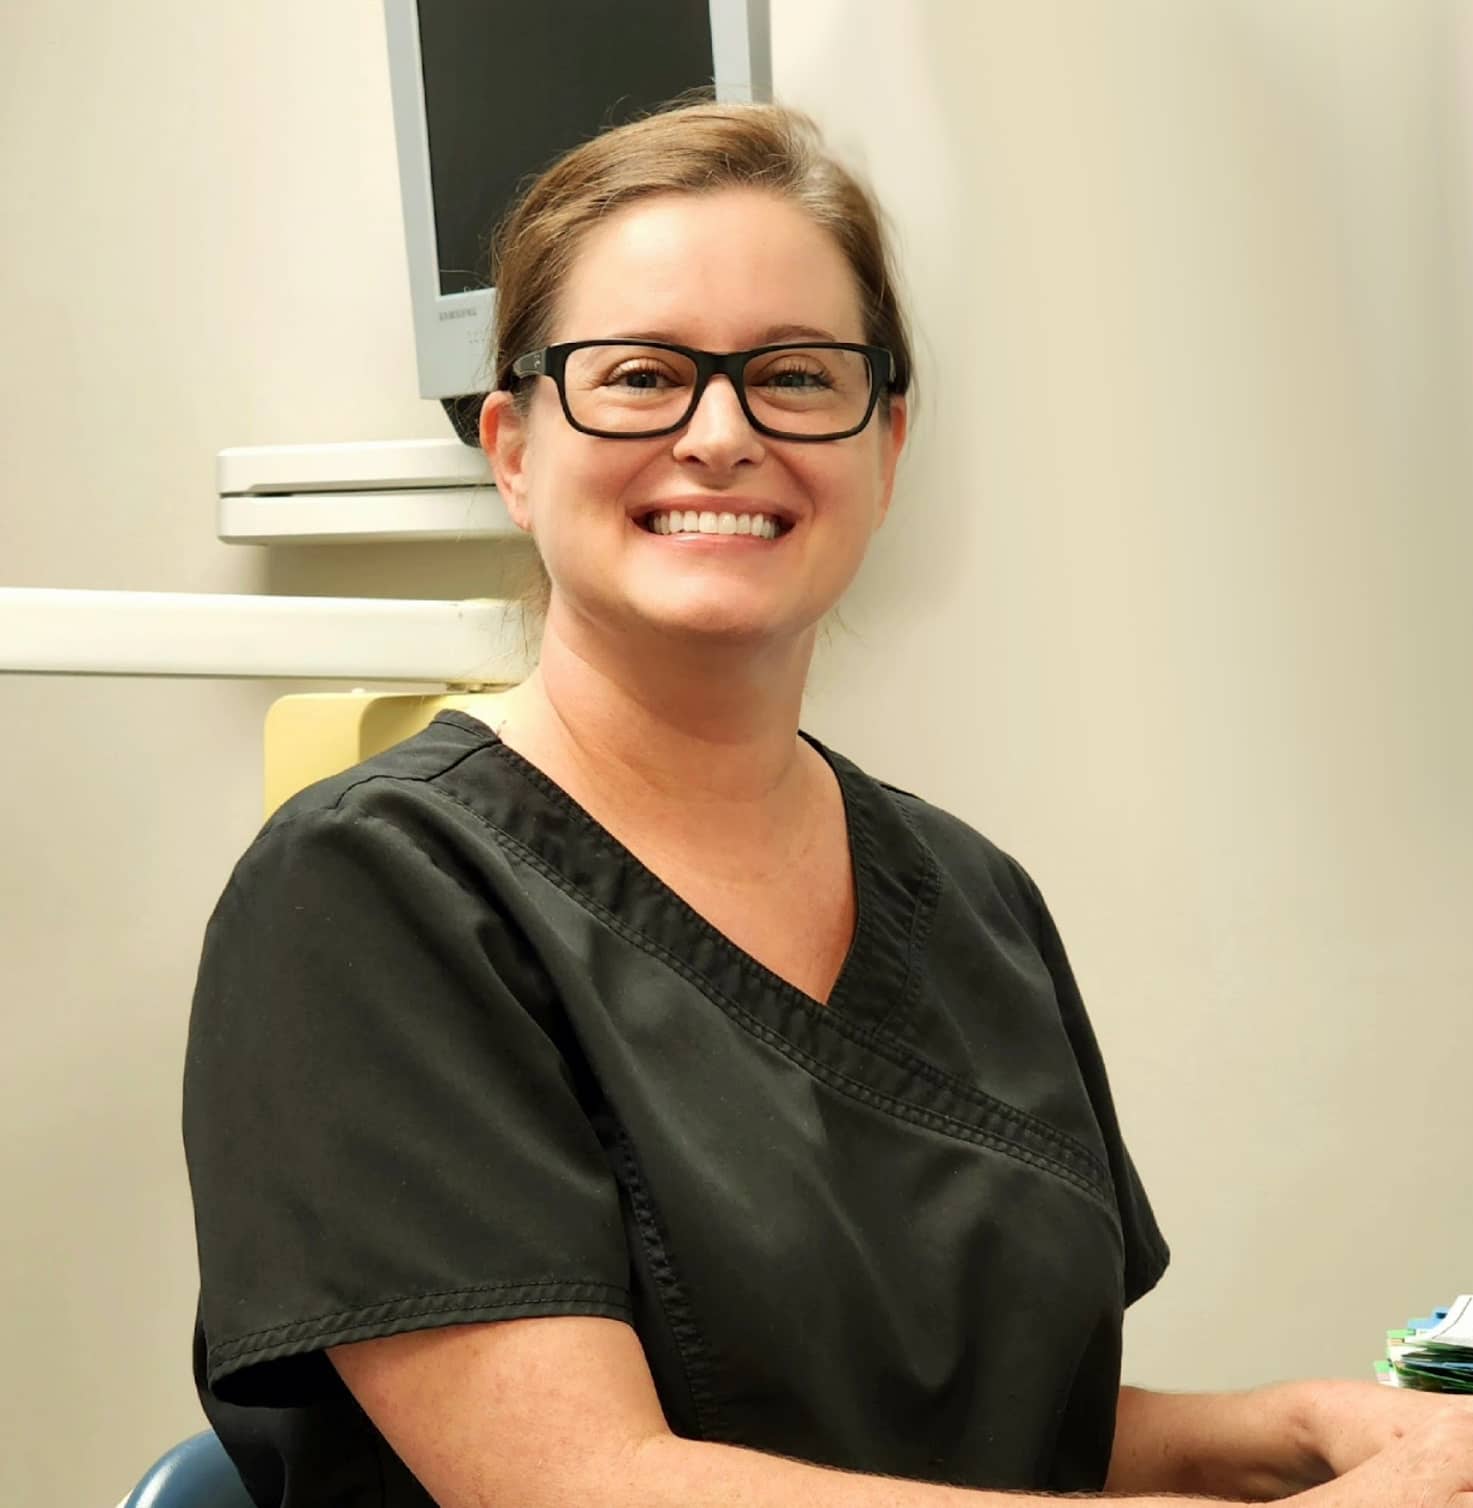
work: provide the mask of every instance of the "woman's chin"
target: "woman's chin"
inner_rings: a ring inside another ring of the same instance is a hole
[[[682,638],[695,645],[759,648],[801,636],[807,624],[792,617],[792,604],[766,603],[754,600],[751,593],[733,594],[706,591],[697,595],[668,594],[630,604],[637,618],[664,642]]]

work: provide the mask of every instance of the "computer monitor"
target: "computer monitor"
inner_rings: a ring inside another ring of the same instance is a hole
[[[769,0],[385,0],[391,84],[421,396],[441,399],[462,438],[473,444],[480,399],[490,384],[494,289],[489,282],[489,236],[523,180],[598,131],[648,112],[693,86],[713,87],[718,100],[771,99]]]

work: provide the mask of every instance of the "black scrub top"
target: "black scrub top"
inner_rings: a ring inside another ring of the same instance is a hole
[[[272,818],[235,868],[206,932],[187,1049],[183,1123],[202,1275],[194,1372],[205,1411],[260,1505],[427,1505],[431,1500],[363,1413],[323,1353],[332,1345],[435,1326],[542,1315],[600,1315],[635,1327],[672,1431],[849,1470],[996,1489],[1099,1491],[1112,1448],[1124,1307],[1157,1283],[1169,1256],[1121,1136],[1101,1057],[1057,933],[1035,885],[1014,861],[955,817],[875,779],[810,738],[841,783],[857,891],[857,933],[826,1006],[776,977],[701,918],[556,785],[471,716],[445,711],[422,734],[297,796]]]

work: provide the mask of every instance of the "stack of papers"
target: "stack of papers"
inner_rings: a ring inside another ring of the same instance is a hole
[[[1388,1332],[1388,1359],[1375,1364],[1377,1380],[1387,1385],[1447,1393],[1473,1393],[1473,1295],[1461,1295],[1448,1308],[1435,1310],[1430,1316],[1409,1321],[1407,1328]]]

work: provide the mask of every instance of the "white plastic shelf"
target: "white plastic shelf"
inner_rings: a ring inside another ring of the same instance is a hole
[[[494,539],[522,536],[508,515],[482,452],[451,439],[233,448],[219,452],[217,459],[217,536],[226,543],[291,544]]]

